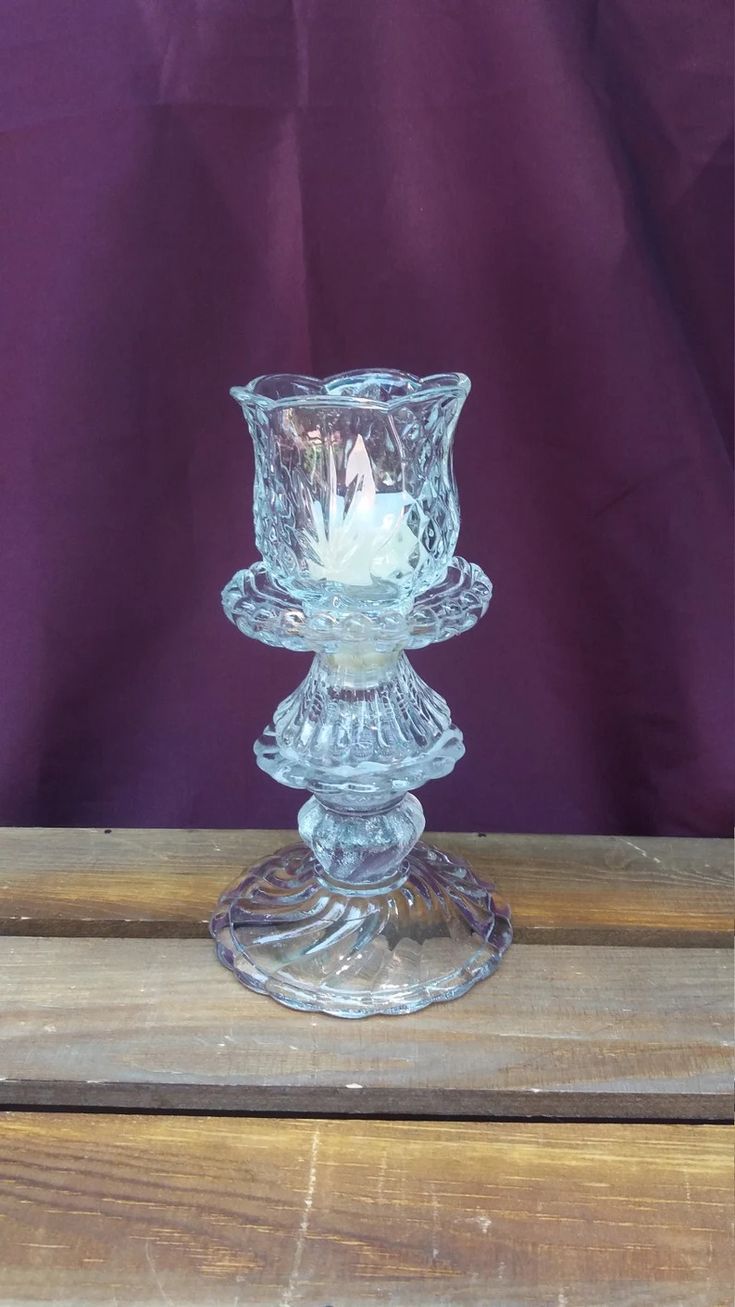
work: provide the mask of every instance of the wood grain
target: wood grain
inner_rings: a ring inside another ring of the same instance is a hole
[[[20,1114],[0,1118],[0,1244],[5,1249],[0,1303],[87,1305],[213,1307],[474,1307],[726,1307],[731,1302],[729,1235],[732,1213],[732,1131],[719,1127],[499,1125]]]
[[[496,974],[455,1003],[438,1004],[412,1016],[357,1022],[291,1011],[242,987],[216,960],[212,946],[202,940],[0,939],[0,1102],[7,1104],[91,1105],[219,1110],[453,1116],[731,1120],[729,1038],[731,1030],[732,954],[717,950],[513,946]]]
[[[732,843],[726,840],[599,837],[561,837],[440,834],[428,838],[468,859],[480,876],[494,880],[511,905],[518,943],[728,947],[731,940],[733,908]],[[295,838],[294,831],[85,830],[10,828],[0,831],[0,932],[27,935],[89,935],[202,937],[218,894],[255,861]]]

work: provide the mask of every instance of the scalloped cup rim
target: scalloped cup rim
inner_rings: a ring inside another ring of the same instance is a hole
[[[331,405],[357,406],[385,412],[403,408],[416,402],[455,394],[465,399],[471,388],[470,378],[462,372],[433,373],[423,377],[396,369],[377,369],[357,369],[333,374],[324,378],[288,373],[262,374],[245,385],[230,388],[229,394],[241,405],[257,403],[267,409],[282,407],[324,406],[325,400]],[[352,394],[341,394],[335,389],[340,384],[356,382],[363,377],[367,386],[371,379],[385,378],[397,383],[406,383],[406,391],[386,400],[376,399],[368,395]],[[265,383],[272,383],[277,380],[287,381],[309,389],[274,397],[264,393],[259,388]]]

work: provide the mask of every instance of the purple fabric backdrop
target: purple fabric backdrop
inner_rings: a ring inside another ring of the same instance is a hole
[[[474,384],[456,439],[465,555],[482,563],[497,585],[489,616],[473,633],[415,657],[420,672],[449,698],[469,749],[454,775],[422,792],[433,828],[721,834],[729,830],[730,560],[730,144],[729,4],[703,0],[297,0],[5,0],[0,17],[3,303],[0,821],[25,824],[292,825],[300,797],[257,772],[250,744],[277,702],[305,672],[305,659],[245,641],[221,616],[218,591],[252,557],[251,448],[227,386],[281,368],[320,374],[364,364],[469,372]]]

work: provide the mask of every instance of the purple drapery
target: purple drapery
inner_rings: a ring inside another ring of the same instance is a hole
[[[258,773],[249,746],[277,702],[305,672],[305,659],[244,641],[219,612],[219,589],[253,555],[250,443],[227,386],[272,369],[324,373],[362,365],[469,372],[474,386],[459,427],[456,460],[463,512],[461,552],[483,564],[497,585],[489,616],[472,634],[416,656],[419,671],[449,698],[468,745],[468,758],[423,796],[433,828],[721,834],[729,830],[730,656],[730,17],[724,0],[299,0],[6,0],[0,15],[3,335],[0,612],[1,690],[0,821],[25,824],[292,825],[299,798]]]

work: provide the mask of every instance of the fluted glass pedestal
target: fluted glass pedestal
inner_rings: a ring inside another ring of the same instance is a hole
[[[273,645],[316,654],[304,682],[280,706],[255,747],[259,765],[281,783],[312,792],[298,815],[302,843],[279,851],[256,866],[222,896],[210,925],[220,958],[244,984],[290,1006],[345,1017],[409,1013],[436,1001],[455,998],[495,969],[512,938],[509,913],[464,862],[420,841],[425,822],[421,805],[411,790],[450,772],[464,751],[461,733],[452,722],[447,703],[418,676],[404,652],[447,639],[469,629],[484,614],[491,596],[491,584],[477,566],[455,557],[441,582],[419,596],[407,610],[355,607],[336,596],[328,607],[301,606],[260,564],[237,574],[222,594],[226,613],[244,634]]]

